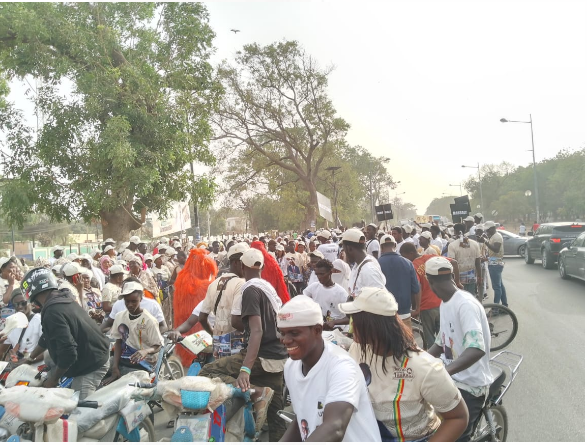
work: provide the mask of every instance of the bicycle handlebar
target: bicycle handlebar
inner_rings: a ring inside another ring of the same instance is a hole
[[[140,388],[147,389],[155,388],[157,386],[156,383],[142,383],[138,382],[134,384],[129,384],[129,386]]]
[[[99,403],[96,401],[89,401],[85,400],[83,401],[79,401],[77,405],[77,407],[82,408],[89,408],[96,409],[99,407]]]

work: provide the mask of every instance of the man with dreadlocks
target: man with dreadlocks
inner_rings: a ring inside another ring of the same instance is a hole
[[[205,298],[209,285],[216,277],[218,271],[216,261],[212,258],[208,256],[208,250],[197,248],[191,250],[188,258],[183,268],[177,275],[174,287],[173,308],[174,326],[179,326],[190,317],[194,308]],[[181,359],[184,366],[189,366],[193,357],[188,351],[177,348],[176,353]],[[192,329],[185,333],[185,336],[203,329],[198,322]]]

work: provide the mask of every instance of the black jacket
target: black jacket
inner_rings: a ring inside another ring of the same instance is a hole
[[[110,342],[101,332],[98,326],[74,299],[73,295],[68,289],[51,291],[41,310],[41,320],[43,333],[38,345],[49,351],[51,358],[59,368],[66,369],[65,377],[78,377],[92,372],[103,366],[109,359]]]

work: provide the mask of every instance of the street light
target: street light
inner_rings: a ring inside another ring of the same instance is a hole
[[[331,172],[332,174],[333,191],[333,195],[335,214],[335,219],[334,223],[335,227],[338,227],[338,223],[337,204],[337,195],[336,184],[334,180],[334,176],[337,171],[342,167],[338,166],[330,166],[332,167],[327,167],[326,170]]]
[[[535,154],[533,134],[533,128],[532,119],[530,114],[530,121],[518,121],[508,120],[504,118],[500,118],[500,122],[505,123],[525,123],[530,124],[531,132],[532,150],[527,150],[532,152],[533,166],[535,197],[536,217],[536,221],[540,222],[540,216],[539,199],[538,186],[537,173],[535,159]]]
[[[457,187],[458,186],[460,189],[460,196],[462,196],[462,185],[460,182],[458,185],[453,184],[449,184],[449,186]]]
[[[481,213],[484,214],[483,196],[482,189],[482,185],[480,171],[480,167],[479,162],[476,167],[474,166],[469,166],[463,165],[460,167],[465,168],[476,168],[478,171],[479,185],[480,189],[481,207]]]

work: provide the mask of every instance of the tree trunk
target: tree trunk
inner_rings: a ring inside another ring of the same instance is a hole
[[[130,231],[139,229],[142,225],[138,217],[132,215],[132,211],[121,206],[113,211],[109,212],[101,211],[101,220],[104,239],[111,238],[119,243],[129,241],[130,237]]]
[[[311,224],[313,221],[318,229],[317,212],[318,208],[317,191],[315,186],[312,181],[304,181],[305,186],[310,195],[308,204],[306,206],[306,210],[304,220],[300,228],[301,232],[311,228]]]

